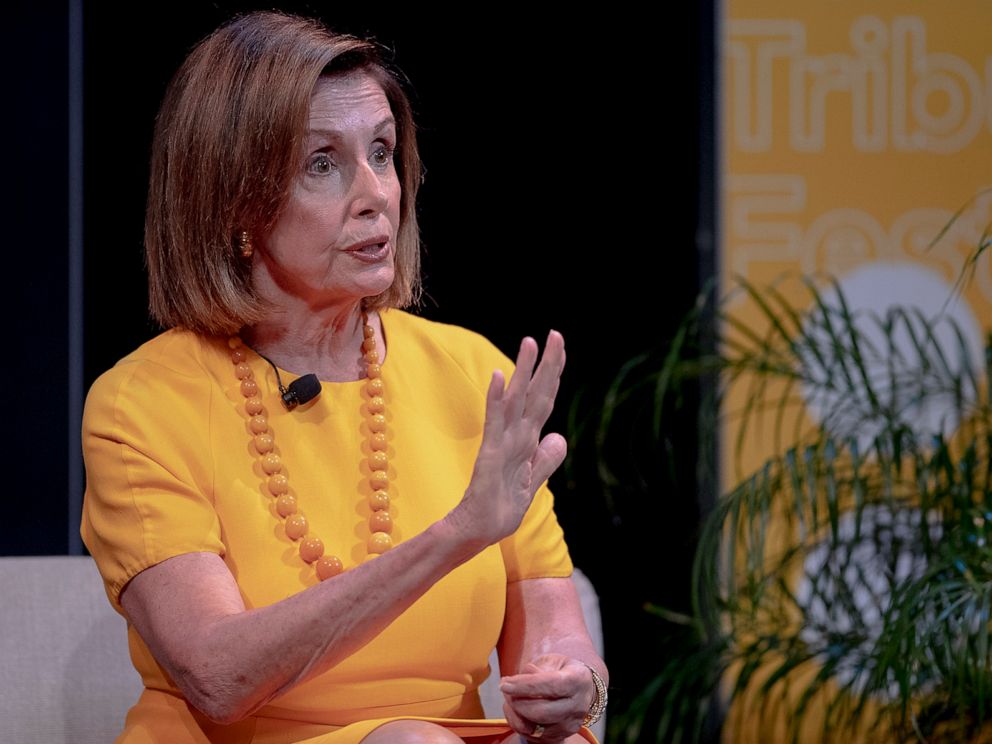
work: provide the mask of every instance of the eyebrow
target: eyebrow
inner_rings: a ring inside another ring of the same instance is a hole
[[[342,133],[336,130],[319,127],[308,129],[307,136],[323,136],[332,139],[341,139]],[[392,117],[388,117],[375,126],[372,132],[373,136],[377,136],[390,127],[396,127],[396,120]]]

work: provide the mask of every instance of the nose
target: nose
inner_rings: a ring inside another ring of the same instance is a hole
[[[356,217],[374,217],[383,212],[388,204],[388,195],[382,180],[383,176],[375,171],[368,162],[360,162],[356,168],[352,183],[351,204],[351,214]]]

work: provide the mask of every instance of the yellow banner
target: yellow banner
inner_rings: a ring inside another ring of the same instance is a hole
[[[947,304],[956,282],[992,216],[992,193],[975,196],[992,186],[992,3],[982,0],[957,0],[947,3],[894,1],[801,3],[771,0],[728,0],[723,13],[721,123],[721,278],[726,291],[739,275],[757,286],[778,281],[794,302],[810,301],[786,276],[835,277],[853,307],[882,313],[891,304],[914,305],[930,316],[944,309],[964,329],[970,350],[980,359],[984,332],[992,326],[992,265],[987,254],[979,261],[961,302]],[[732,420],[724,435],[724,485],[763,462],[770,443],[750,438],[734,464],[735,439]],[[754,306],[739,293],[733,303],[736,317],[760,330],[762,324]],[[960,208],[966,209],[941,241],[933,242]]]
[[[941,3],[905,0],[842,1],[726,0],[722,11],[720,78],[721,285],[735,319],[760,336],[769,329],[768,319],[746,293],[733,290],[737,276],[758,288],[774,284],[790,302],[807,306],[812,299],[798,278],[811,277],[831,296],[827,277],[835,278],[853,312],[883,314],[893,305],[917,308],[927,319],[946,314],[961,328],[971,361],[981,365],[985,334],[992,328],[992,262],[983,254],[957,300],[954,290],[992,215],[992,1],[956,0]],[[725,489],[760,467],[770,454],[790,444],[788,434],[776,439],[776,426],[791,434],[824,420],[835,401],[796,387],[790,412],[778,423],[765,413],[739,438],[739,420],[752,380],[733,387],[723,410],[721,477]],[[757,721],[737,707],[725,732],[725,741],[785,741],[786,719]],[[927,410],[908,423],[923,430],[947,426],[940,411]],[[815,714],[803,731],[819,741]],[[950,229],[937,240],[957,211],[962,210]]]

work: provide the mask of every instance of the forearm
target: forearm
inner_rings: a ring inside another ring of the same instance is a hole
[[[507,590],[507,610],[499,648],[502,677],[500,688],[504,696],[504,712],[511,727],[526,739],[536,732],[550,742],[564,741],[577,732],[590,713],[599,712],[605,702],[606,669],[589,637],[576,591],[571,579],[560,578],[525,579],[511,583]]]
[[[608,671],[591,640],[581,613],[581,606],[570,579],[533,579],[509,584],[507,590],[507,613],[499,648],[501,675],[506,676],[518,673],[524,664],[543,655],[554,653],[576,659],[595,669],[604,680],[608,680]],[[540,601],[533,599],[536,587]]]
[[[202,614],[192,619],[171,617],[151,603],[138,601],[144,575],[140,573],[122,597],[124,607],[153,652],[194,706],[217,722],[231,722],[247,716],[284,691],[341,661],[370,641],[443,576],[481,550],[486,544],[459,536],[448,519],[440,521],[421,534],[394,547],[389,552],[273,605],[248,611],[231,600],[197,602]],[[202,583],[202,575],[185,572],[182,579]],[[174,584],[176,591],[188,590]]]

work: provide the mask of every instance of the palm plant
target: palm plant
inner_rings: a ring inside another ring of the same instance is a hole
[[[992,723],[992,421],[988,369],[981,370],[960,329],[947,317],[930,318],[911,308],[892,308],[883,318],[853,312],[837,284],[824,289],[807,280],[808,301],[792,302],[780,289],[741,283],[741,290],[760,313],[765,331],[741,324],[730,311],[701,304],[687,318],[663,364],[651,366],[648,356],[632,360],[607,398],[597,440],[608,441],[618,409],[652,398],[656,429],[687,381],[708,379],[716,410],[734,401],[735,453],[761,429],[777,441],[773,454],[714,504],[699,534],[688,613],[652,608],[662,621],[679,628],[659,672],[623,715],[615,716],[611,741],[698,741],[714,735],[713,715],[730,705],[744,719],[779,723],[782,734],[797,742],[815,730],[818,741],[857,734],[906,741],[972,741]],[[620,482],[606,456],[599,466],[607,489]],[[978,252],[990,245],[986,231]],[[814,421],[803,410],[818,412]]]

